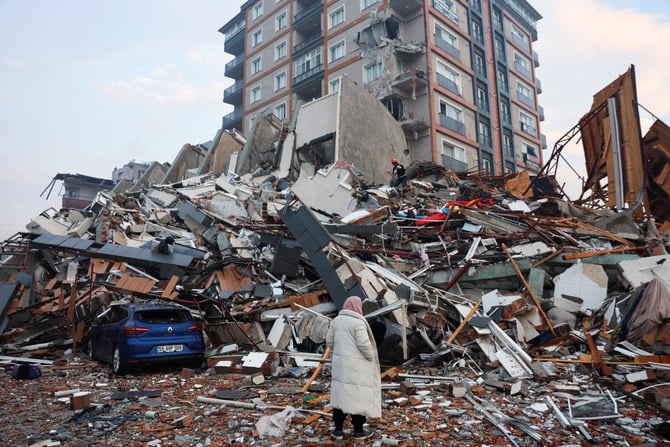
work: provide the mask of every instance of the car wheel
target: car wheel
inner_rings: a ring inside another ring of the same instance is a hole
[[[122,363],[120,350],[117,346],[114,350],[112,364],[112,368],[114,373],[120,375],[124,374],[126,371],[126,366],[123,362]]]
[[[324,343],[322,343],[315,346],[314,351],[315,353],[323,355],[325,353],[326,349],[326,344]]]

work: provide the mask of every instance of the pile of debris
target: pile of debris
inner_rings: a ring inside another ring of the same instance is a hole
[[[376,336],[383,369],[430,370],[431,375],[411,374],[387,393],[399,402],[427,382],[450,387],[453,396],[473,399],[478,387],[489,386],[509,394],[527,393],[528,386],[550,383],[570,408],[561,410],[549,394],[545,400],[563,426],[573,425],[589,436],[578,418],[620,418],[613,392],[670,409],[667,377],[670,349],[670,221],[639,214],[639,209],[619,210],[566,200],[554,176],[518,173],[495,176],[485,172],[451,172],[429,161],[408,163],[406,184],[390,188],[384,168],[369,154],[402,158],[402,130],[373,96],[366,103],[354,84],[344,81],[339,93],[302,105],[291,129],[271,115],[258,117],[249,137],[221,130],[207,150],[186,144],[170,167],[156,163],[137,183],[102,191],[86,209],[46,210],[27,225],[28,229],[3,242],[0,293],[0,359],[11,364],[54,360],[82,348],[91,319],[118,298],[170,300],[188,306],[203,322],[209,344],[207,365],[219,374],[261,374],[266,377],[290,370],[309,370],[320,364],[328,324],[350,294],[364,299],[364,312]],[[592,416],[572,406],[565,393],[579,393],[580,385],[569,379],[580,372],[609,387],[596,400],[605,399],[609,412]],[[356,142],[356,115],[374,116],[380,106],[378,128],[394,128],[363,150]],[[309,118],[326,109],[343,116],[319,127]],[[670,154],[668,142],[659,137],[655,145]],[[352,95],[359,99],[355,109],[348,100]],[[507,432],[497,417],[495,424]]]

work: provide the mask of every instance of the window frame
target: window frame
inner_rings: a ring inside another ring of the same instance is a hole
[[[379,61],[364,65],[364,71],[363,69],[364,79],[364,84],[367,84],[376,80],[382,78],[384,68],[383,61],[379,60]],[[370,73],[377,74],[376,76],[371,78],[369,75]],[[370,70],[377,66],[377,70]]]
[[[262,55],[260,55],[255,58],[251,60],[251,67],[250,72],[251,76],[253,76],[261,72],[262,70]]]
[[[261,84],[257,84],[257,85],[253,87],[249,90],[250,94],[250,104],[254,104],[262,100],[262,88]]]
[[[339,92],[341,85],[341,78],[339,77],[335,79],[330,81],[329,82],[329,91],[328,89],[329,94]]]
[[[328,62],[331,63],[343,59],[346,55],[346,41],[347,40],[343,39],[328,47]],[[342,48],[341,56],[337,57],[333,57],[334,55],[333,50],[338,50],[336,49]]]
[[[287,10],[283,10],[283,11],[275,16],[275,32],[278,32],[283,30],[287,28],[288,26],[288,15]],[[281,19],[283,18],[284,25],[282,26],[281,27],[280,19]]]
[[[252,43],[252,48],[254,48],[262,44],[263,42],[263,30],[264,29],[260,28],[253,32],[251,37]]]
[[[286,101],[285,101],[276,105],[273,109],[273,113],[284,122],[286,119],[288,110]],[[277,112],[280,107],[283,107],[284,111],[284,117],[280,116]]]
[[[288,47],[287,40],[283,40],[275,46],[274,57],[274,61],[278,61],[288,56]],[[283,53],[281,56],[279,53],[279,49],[283,47]]]
[[[274,91],[276,92],[283,89],[287,87],[287,72],[288,71],[284,70],[275,75],[274,78]],[[279,79],[283,79],[283,85],[280,85]]]
[[[360,0],[360,10],[363,11],[375,5],[376,4],[381,2],[381,0]]]
[[[340,25],[346,21],[345,9],[345,5],[343,4],[328,14],[328,29],[331,29],[339,25]],[[340,15],[341,12],[341,21],[334,23],[333,19],[335,15]]]
[[[252,20],[257,20],[261,17],[263,16],[263,1],[261,0],[259,2],[255,4],[252,8],[251,17],[252,15]]]

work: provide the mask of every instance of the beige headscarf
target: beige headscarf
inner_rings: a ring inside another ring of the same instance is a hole
[[[362,308],[362,302],[359,296],[349,296],[345,301],[343,307],[343,309],[349,310],[358,313],[358,314],[363,315]]]

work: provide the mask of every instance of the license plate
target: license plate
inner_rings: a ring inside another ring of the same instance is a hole
[[[166,353],[179,352],[183,351],[183,345],[179,344],[175,345],[166,345],[158,346],[157,349],[157,353]]]

